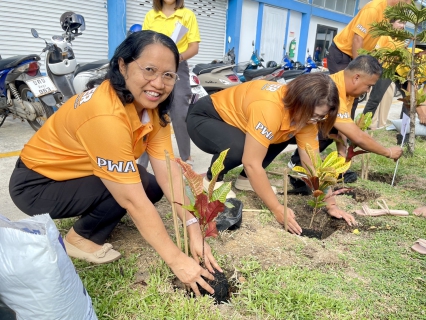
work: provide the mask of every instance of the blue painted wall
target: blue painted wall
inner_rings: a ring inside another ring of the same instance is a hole
[[[126,1],[108,0],[107,3],[108,25],[108,57],[110,60],[113,55],[115,50],[121,42],[125,39],[126,35]]]
[[[243,5],[243,0],[229,0],[228,5],[227,15],[226,22],[226,40],[225,51],[227,52],[230,48],[235,48],[235,55],[238,60],[240,40],[241,22],[242,9]],[[231,39],[230,43],[227,39]]]

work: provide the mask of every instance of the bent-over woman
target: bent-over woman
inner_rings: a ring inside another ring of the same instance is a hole
[[[223,181],[223,175],[232,169],[242,164],[244,168],[235,183],[235,187],[240,190],[252,190],[257,194],[271,211],[279,223],[284,224],[284,206],[280,204],[275,194],[276,190],[271,187],[265,169],[287,146],[292,138],[296,140],[301,152],[302,161],[307,164],[311,163],[305,149],[307,142],[318,152],[318,130],[327,135],[334,123],[339,105],[339,99],[337,87],[329,76],[318,73],[300,75],[287,85],[260,80],[245,83],[202,98],[193,107],[188,114],[187,123],[189,135],[195,144],[202,150],[207,153],[213,154],[212,163],[216,160],[222,150],[230,148],[224,162],[225,169],[219,175],[217,188]],[[295,219],[293,211],[288,209],[288,226],[291,233],[301,234],[301,229]],[[211,171],[209,167],[204,183],[206,188],[212,176]],[[232,192],[228,197],[236,196]],[[327,201],[335,201],[332,197]]]

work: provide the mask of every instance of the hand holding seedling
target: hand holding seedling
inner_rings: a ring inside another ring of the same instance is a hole
[[[212,273],[214,273],[214,268],[219,271],[223,272],[212,254],[210,246],[203,239],[203,235],[199,232],[193,232],[194,235],[190,237],[190,248],[191,254],[194,259],[197,263],[204,261],[205,267]],[[199,224],[194,224],[188,227],[189,233],[191,228],[200,228]],[[204,259],[203,256],[203,240],[204,242]]]

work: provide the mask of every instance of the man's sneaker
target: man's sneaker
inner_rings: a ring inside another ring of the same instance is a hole
[[[204,191],[208,192],[209,187],[210,183],[210,181],[206,178],[208,177],[204,177],[203,180],[203,187]],[[226,198],[236,198],[236,195],[231,189],[228,193]],[[224,182],[223,181],[219,181],[215,183],[214,190],[217,190],[220,186],[224,184]]]
[[[251,185],[250,181],[247,179],[240,179],[240,177],[239,175],[235,183],[235,188],[239,190],[246,191],[253,191],[254,193],[254,190]],[[277,190],[276,187],[272,186],[271,186],[274,193],[275,194],[277,194]]]
[[[288,168],[292,169],[297,165],[295,164],[290,160],[288,163]]]
[[[291,185],[292,185],[293,189],[286,192],[289,194],[293,194],[308,195],[312,194],[312,193],[311,189],[307,186],[305,182],[299,179],[297,179],[291,176],[289,176],[289,180]]]
[[[357,181],[357,173],[352,171],[347,170],[343,175],[343,179],[344,183],[352,183]],[[342,174],[339,174],[338,179],[340,179],[342,178]]]

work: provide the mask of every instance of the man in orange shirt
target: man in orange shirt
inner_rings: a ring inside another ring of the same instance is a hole
[[[358,56],[358,49],[372,50],[374,49],[379,39],[378,37],[374,38],[372,36],[369,32],[372,22],[381,22],[384,18],[384,12],[387,6],[394,6],[399,3],[402,2],[409,4],[412,0],[374,0],[367,3],[357,14],[344,29],[335,36],[332,43],[329,48],[329,53],[327,58],[328,68],[331,75],[346,68],[350,61]]]
[[[368,151],[396,160],[402,155],[402,149],[398,146],[387,148],[378,143],[368,134],[359,128],[350,117],[350,111],[354,99],[364,93],[369,91],[379,78],[382,72],[382,68],[376,59],[368,55],[362,55],[351,61],[346,69],[330,76],[338,87],[340,104],[336,121],[334,124],[334,133],[338,133],[344,140],[347,138],[361,148]],[[327,137],[319,136],[320,151],[326,150],[324,149],[334,141]],[[305,185],[303,181],[297,181],[291,178],[290,181],[294,187],[301,193],[305,193]],[[300,165],[301,161],[296,149],[288,166]],[[337,143],[337,149],[340,156],[346,157],[346,146],[342,144]],[[341,210],[341,213],[344,218],[347,214]]]

